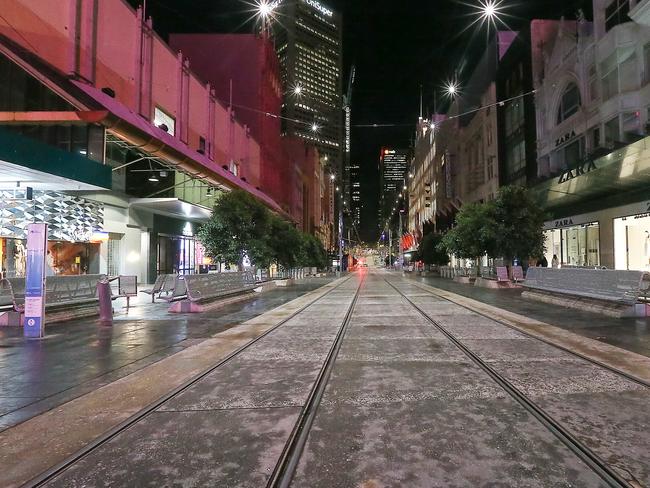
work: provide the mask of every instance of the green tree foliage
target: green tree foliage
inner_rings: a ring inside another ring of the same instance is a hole
[[[315,267],[321,269],[328,267],[328,255],[321,241],[316,237],[306,233],[302,234],[303,241],[301,265],[307,267]]]
[[[301,234],[294,225],[279,217],[273,216],[271,220],[271,226],[268,238],[269,245],[273,259],[276,263],[286,269],[293,268],[299,266],[302,258],[303,250],[303,238]]]
[[[204,247],[207,255],[220,262],[236,263],[242,268],[244,256],[247,255],[253,264],[259,267],[267,267],[274,262],[286,269],[305,266],[323,268],[327,267],[327,254],[320,241],[315,237],[297,230],[295,225],[270,212],[265,206],[249,194],[240,189],[224,194],[217,200],[210,220],[200,228],[197,237]]]
[[[267,238],[270,228],[270,213],[264,205],[249,194],[242,190],[236,190],[231,192],[222,194],[215,204],[211,218],[198,232],[198,237],[208,256],[222,262],[237,263],[241,268],[244,257],[246,253],[253,263],[263,265],[270,261],[271,255]]]
[[[528,259],[526,258],[543,255],[544,249],[543,225],[546,217],[545,213],[535,201],[528,190],[519,186],[507,186],[500,189],[497,198],[493,203],[492,213],[494,222],[496,226],[495,245],[494,254],[503,257],[510,263],[513,258]]]
[[[440,248],[460,258],[469,259],[476,259],[486,254],[493,256],[496,249],[496,226],[493,216],[493,203],[473,203],[462,206],[456,218],[455,226],[444,235]]]
[[[442,235],[430,232],[425,234],[419,245],[416,257],[417,260],[421,260],[425,265],[432,265],[443,266],[449,264],[449,257],[446,251],[441,247]]]

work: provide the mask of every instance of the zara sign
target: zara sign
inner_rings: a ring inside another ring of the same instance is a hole
[[[563,183],[570,180],[583,175],[597,169],[595,162],[596,161],[590,160],[578,164],[577,168],[569,169],[565,170],[560,176],[558,183]]]

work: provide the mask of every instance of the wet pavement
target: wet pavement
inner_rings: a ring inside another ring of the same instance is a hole
[[[294,317],[94,451],[50,482],[47,486],[197,486],[252,487],[265,486],[283,450],[360,285],[360,291],[329,380],[296,470],[292,486],[319,487],[536,487],[609,487],[596,473],[421,314],[435,320],[547,412],[626,479],[650,487],[650,412],[650,389],[455,304],[433,296],[397,274],[371,271],[363,282],[363,272],[342,283]]]
[[[415,275],[407,275],[410,279],[466,297],[541,321],[586,337],[593,339],[649,357],[650,357],[650,318],[614,318],[586,311],[582,311],[539,302],[521,297],[522,289],[490,289],[454,282],[453,280],[436,277],[422,277]]]
[[[199,343],[216,334],[288,302],[330,282],[332,278],[313,278],[289,287],[278,288],[253,297],[249,300],[228,305],[218,310],[199,314],[169,314],[166,302],[150,303],[150,297],[143,294],[131,301],[132,306],[127,312],[124,299],[113,303],[116,313],[113,327],[101,326],[96,320],[88,319],[46,326],[46,337],[42,340],[29,340],[22,338],[22,328],[0,328],[0,376],[4,379],[0,384],[0,431],[112,382]]]

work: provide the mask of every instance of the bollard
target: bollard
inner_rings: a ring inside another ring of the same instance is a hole
[[[97,285],[97,293],[99,300],[99,305],[100,323],[103,325],[107,325],[112,326],[113,322],[112,295],[110,282],[107,280],[100,280]]]

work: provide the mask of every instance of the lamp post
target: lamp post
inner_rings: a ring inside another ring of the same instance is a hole
[[[399,211],[399,231],[398,235],[399,253],[399,259],[400,269],[403,273],[404,256],[402,238],[402,215],[404,211],[405,210],[401,209]]]

